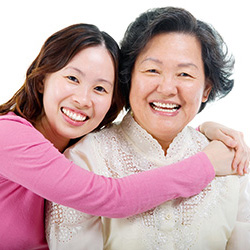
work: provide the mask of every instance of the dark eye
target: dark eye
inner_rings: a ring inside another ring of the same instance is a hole
[[[78,83],[79,83],[78,79],[76,77],[72,76],[67,76],[68,79],[73,82]]]
[[[147,72],[152,73],[157,73],[159,72],[155,69],[150,69],[148,70],[147,71]]]
[[[107,92],[102,86],[98,86],[94,88],[96,89],[94,90],[97,90],[99,92]]]
[[[183,72],[180,74],[180,76],[185,77],[193,77],[187,73]]]

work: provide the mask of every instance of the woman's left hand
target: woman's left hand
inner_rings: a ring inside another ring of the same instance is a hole
[[[250,149],[245,142],[244,139],[243,133],[232,129],[215,122],[206,122],[199,126],[199,128],[200,132],[204,134],[209,140],[218,140],[222,142],[229,147],[234,149],[236,153],[233,161],[232,166],[233,169],[237,169],[237,172],[241,175],[248,173],[248,170],[250,158]]]

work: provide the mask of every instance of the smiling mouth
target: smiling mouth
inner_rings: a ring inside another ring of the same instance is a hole
[[[154,110],[164,112],[173,113],[180,109],[181,106],[177,104],[169,103],[153,102],[151,103],[150,104],[150,105]]]
[[[89,117],[81,114],[80,113],[76,113],[71,110],[67,109],[63,107],[64,108],[61,108],[62,113],[72,120],[77,122],[81,122],[85,121],[89,119]]]

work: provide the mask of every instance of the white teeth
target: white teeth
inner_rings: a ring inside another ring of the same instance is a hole
[[[169,112],[170,113],[177,111],[180,106],[176,104],[168,103],[153,102],[152,104],[154,105],[151,105],[153,109],[155,109],[157,111]]]
[[[165,109],[156,107],[152,107],[155,109],[153,110],[160,111],[171,113],[176,111],[177,109],[178,108],[172,109]]]
[[[166,108],[170,109],[177,108],[180,106],[176,104],[167,103],[153,102],[153,105],[157,107]]]
[[[79,122],[84,121],[87,119],[87,116],[84,116],[80,114],[77,114],[67,109],[63,108],[62,107],[62,112],[71,119],[77,121],[81,121]]]

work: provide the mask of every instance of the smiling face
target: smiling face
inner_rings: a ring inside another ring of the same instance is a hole
[[[95,129],[103,120],[111,105],[114,86],[115,73],[112,59],[106,48],[102,46],[97,46],[84,49],[77,54],[65,67],[58,71],[47,75],[41,87],[43,95],[44,115],[40,121],[36,124],[36,128],[59,149],[63,149],[68,143],[70,139],[81,137]]]
[[[148,43],[144,49],[139,55],[136,60],[132,74],[130,96],[130,103],[136,122],[155,138],[161,145],[165,151],[176,136],[194,117],[198,113],[201,103],[206,101],[211,90],[211,86],[205,82],[205,78],[200,44],[195,37],[187,34],[179,33],[165,33],[154,36]]]

